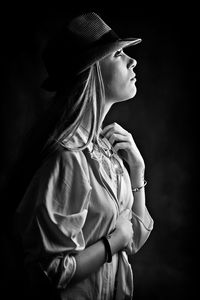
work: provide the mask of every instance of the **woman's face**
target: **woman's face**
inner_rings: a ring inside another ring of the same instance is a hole
[[[105,92],[106,102],[114,103],[126,100],[134,97],[136,93],[136,88],[135,84],[136,80],[134,71],[133,70],[137,63],[136,61],[124,53],[122,49],[119,50],[106,57],[100,61],[101,72],[105,88]]]

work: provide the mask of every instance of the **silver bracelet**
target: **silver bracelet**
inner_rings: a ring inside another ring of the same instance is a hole
[[[147,185],[147,181],[145,180],[144,179],[144,184],[142,186],[134,188],[132,186],[132,192],[137,192],[143,188]]]

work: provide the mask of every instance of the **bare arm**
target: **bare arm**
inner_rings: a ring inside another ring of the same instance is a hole
[[[143,188],[136,192],[134,192],[134,199],[133,208],[132,208],[134,213],[140,217],[142,219],[144,219],[145,211],[146,200],[145,199],[145,189]],[[140,187],[144,185],[144,168],[137,168],[139,169],[132,168],[130,171],[130,175],[131,183],[133,188],[138,187]]]

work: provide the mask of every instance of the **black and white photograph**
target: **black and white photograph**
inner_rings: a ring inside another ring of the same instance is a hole
[[[33,3],[2,5],[0,22],[1,44],[0,50],[1,84],[0,120],[1,124],[1,168],[0,172],[1,208],[1,283],[2,299],[59,300],[162,300],[197,299],[197,293],[198,204],[197,149],[197,96],[194,91],[198,84],[196,46],[198,42],[197,9],[191,2],[188,6],[167,2],[146,4],[133,2],[90,5],[86,3],[57,3],[45,5]]]

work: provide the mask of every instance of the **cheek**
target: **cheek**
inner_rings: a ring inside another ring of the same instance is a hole
[[[124,80],[125,82],[124,76],[120,73],[122,72],[113,68],[112,71],[110,68],[110,72],[106,74],[105,81],[107,89],[107,92],[114,93],[119,92],[123,87],[125,83]]]
[[[105,95],[107,100],[116,101],[122,101],[134,97],[136,92],[136,88],[134,84],[130,81],[130,76],[129,72],[124,64],[119,64],[109,63],[105,58],[105,60],[101,62],[101,71],[104,84],[105,88]]]
[[[107,82],[105,91],[108,98],[113,98],[117,101],[121,101],[126,99],[131,98],[135,95],[136,91],[135,86],[131,81],[130,83],[130,79],[127,73],[128,72],[121,72],[117,71],[119,72],[114,72]]]

